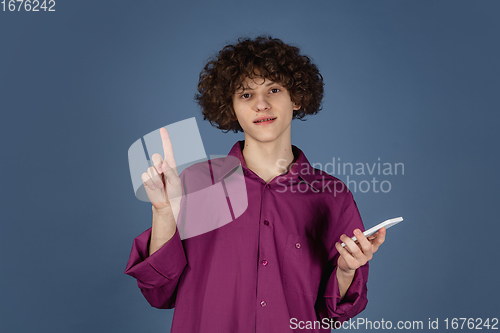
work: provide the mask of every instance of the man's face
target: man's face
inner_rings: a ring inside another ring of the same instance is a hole
[[[281,84],[270,81],[263,78],[258,77],[253,79],[247,78],[243,83],[243,87],[236,91],[233,95],[233,107],[240,125],[244,131],[245,135],[245,139],[255,140],[261,142],[270,142],[291,136],[291,123],[293,115],[293,110],[297,110],[301,107],[292,103],[288,90],[284,88]],[[256,122],[261,119],[274,119],[270,121]]]

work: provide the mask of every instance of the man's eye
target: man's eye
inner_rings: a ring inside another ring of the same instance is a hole
[[[249,98],[250,94],[246,93],[240,96],[244,99],[245,99]]]
[[[274,88],[270,90],[274,93],[281,91],[279,90],[281,89],[276,88]]]

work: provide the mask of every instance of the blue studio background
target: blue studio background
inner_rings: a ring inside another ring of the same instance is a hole
[[[127,149],[136,139],[160,127],[195,116],[207,154],[225,154],[244,134],[222,133],[204,120],[193,98],[201,69],[208,58],[238,37],[268,34],[300,47],[318,66],[325,80],[323,111],[304,122],[293,120],[291,142],[303,150],[310,162],[325,165],[332,162],[404,164],[404,175],[335,174],[357,188],[354,195],[367,228],[390,217],[403,216],[406,221],[388,231],[387,239],[371,263],[367,309],[358,316],[373,321],[424,321],[439,318],[442,331],[445,317],[488,318],[499,317],[498,215],[496,209],[499,197],[498,115],[500,6],[499,1],[339,1],[323,0],[301,1],[56,1],[55,12],[0,11],[0,89],[1,131],[0,332],[169,332],[173,311],[150,308],[133,279],[123,273],[134,237],[151,226],[151,205],[135,199],[128,167]],[[375,176],[378,182],[386,181],[385,193],[365,186]]]

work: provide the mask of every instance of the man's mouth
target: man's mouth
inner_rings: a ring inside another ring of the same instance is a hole
[[[262,123],[272,121],[276,119],[276,117],[269,117],[267,118],[255,121],[253,122],[256,123]]]

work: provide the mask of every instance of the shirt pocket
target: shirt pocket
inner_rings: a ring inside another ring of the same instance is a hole
[[[314,240],[307,237],[294,234],[288,234],[283,264],[283,274],[282,276],[284,289],[304,294],[316,298],[321,280],[324,264],[319,251],[319,248]]]

